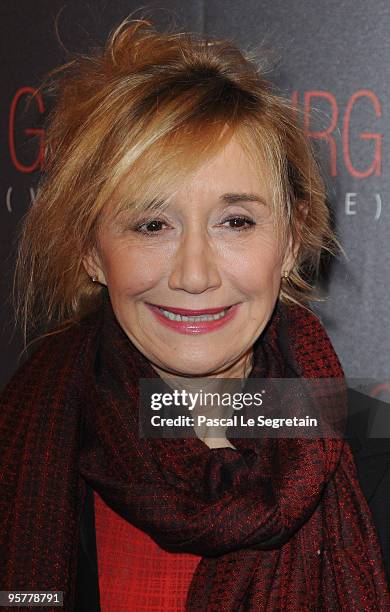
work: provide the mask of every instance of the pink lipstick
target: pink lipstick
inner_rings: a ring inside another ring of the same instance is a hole
[[[156,304],[146,304],[158,321],[167,327],[183,334],[194,334],[207,333],[216,330],[229,323],[235,316],[240,305],[239,303],[231,306],[204,309],[200,310],[174,308]]]

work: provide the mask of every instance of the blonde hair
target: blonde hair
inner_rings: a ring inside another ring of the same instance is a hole
[[[323,181],[294,107],[286,100],[274,93],[270,84],[263,77],[251,53],[243,53],[230,41],[207,39],[192,33],[161,33],[147,20],[125,20],[110,36],[104,48],[89,56],[79,56],[50,73],[45,89],[56,96],[56,103],[48,119],[43,175],[33,204],[25,216],[19,241],[14,281],[15,316],[22,326],[26,341],[28,330],[53,328],[59,330],[79,320],[99,305],[102,287],[91,281],[82,263],[83,258],[96,244],[99,225],[106,203],[111,200],[117,213],[129,207],[139,210],[162,208],[161,193],[173,189],[202,163],[217,152],[234,133],[258,168],[265,160],[271,176],[275,222],[281,237],[291,235],[298,249],[295,265],[288,279],[282,281],[280,300],[304,304],[317,297],[310,279],[315,278],[323,249],[332,253],[337,242],[332,230]],[[115,198],[116,189],[126,175],[131,178],[125,199]]]

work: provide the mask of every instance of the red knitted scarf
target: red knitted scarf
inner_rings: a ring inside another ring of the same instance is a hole
[[[189,588],[186,609],[190,611],[341,611],[390,611],[390,598],[386,584],[379,545],[367,504],[358,484],[354,462],[348,444],[341,439],[298,439],[266,438],[262,440],[230,438],[237,450],[229,448],[209,449],[199,438],[150,440],[138,438],[138,379],[158,377],[148,361],[131,343],[116,320],[107,293],[99,310],[61,333],[49,336],[14,376],[3,393],[0,412],[2,489],[0,500],[1,541],[0,560],[1,590],[63,590],[65,611],[71,612],[74,595],[80,513],[84,500],[86,479],[115,512],[150,535],[166,551],[191,553],[202,556]],[[315,316],[299,307],[278,305],[265,331],[255,345],[252,377],[282,377],[294,375],[306,378],[343,378],[341,367],[327,335]]]

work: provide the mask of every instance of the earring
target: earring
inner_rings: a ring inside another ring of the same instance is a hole
[[[95,282],[97,281],[97,277],[96,276],[92,276],[91,278],[92,282],[96,283]]]
[[[288,272],[290,271],[286,271],[283,273],[283,277],[282,278],[286,279],[288,278],[290,273]]]

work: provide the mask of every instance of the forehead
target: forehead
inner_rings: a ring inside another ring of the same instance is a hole
[[[229,192],[240,191],[261,191],[265,195],[269,181],[269,172],[265,163],[256,164],[243,147],[238,139],[233,137],[217,154],[200,165],[193,174],[184,178],[178,186],[177,194],[187,192],[200,192],[206,194],[212,194],[221,190]]]
[[[134,210],[162,209],[171,202],[192,197],[216,198],[225,193],[255,192],[268,201],[270,197],[270,170],[259,150],[254,150],[234,134],[210,155],[205,149],[202,162],[202,150],[197,158],[191,150],[191,144],[181,150],[181,155],[170,155],[172,151],[163,151],[153,160],[142,160],[138,169],[132,168],[123,178],[116,189],[108,208],[115,213]]]

